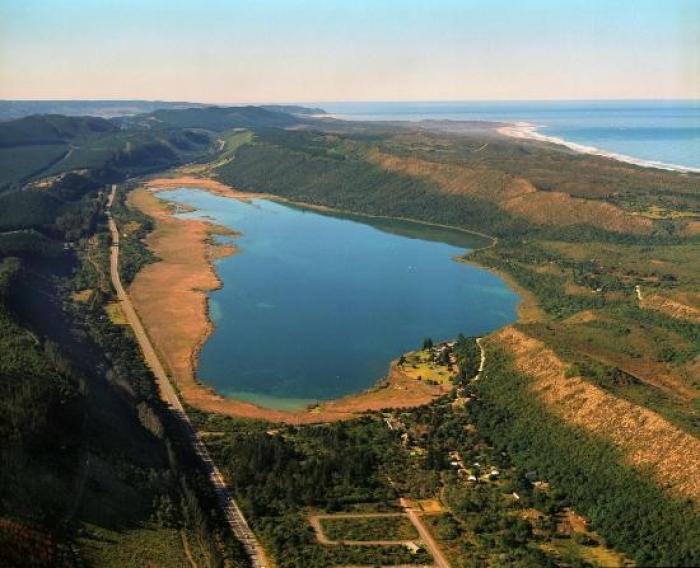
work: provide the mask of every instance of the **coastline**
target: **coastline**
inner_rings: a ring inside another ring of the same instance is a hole
[[[327,422],[351,419],[370,411],[377,411],[387,408],[408,408],[423,405],[449,392],[452,386],[421,384],[405,375],[391,361],[387,376],[365,391],[318,403],[298,410],[286,410],[263,407],[251,402],[223,396],[196,379],[196,364],[200,349],[215,327],[208,310],[208,292],[220,288],[222,284],[215,270],[214,263],[219,256],[215,251],[219,245],[211,246],[211,236],[221,230],[205,219],[184,219],[175,216],[167,201],[157,198],[154,194],[164,190],[187,187],[208,191],[220,196],[248,201],[255,198],[276,199],[272,195],[240,192],[211,178],[183,177],[152,179],[130,195],[130,204],[155,219],[156,227],[147,239],[147,244],[160,260],[144,268],[136,277],[129,290],[133,302],[164,363],[175,380],[177,387],[186,403],[200,410],[238,417],[296,424]]]
[[[613,152],[594,147],[576,143],[556,136],[548,136],[538,131],[541,126],[526,122],[520,122],[507,126],[500,127],[495,130],[500,134],[511,138],[533,140],[563,146],[581,154],[598,156],[641,167],[653,169],[658,169],[683,173],[700,173],[700,168],[673,164],[652,160],[647,160]]]

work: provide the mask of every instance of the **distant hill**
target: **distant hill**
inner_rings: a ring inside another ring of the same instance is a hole
[[[76,138],[88,137],[94,135],[119,131],[117,126],[105,119],[93,117],[70,117],[59,115],[35,115],[0,124],[0,147],[48,144],[64,144]]]
[[[18,187],[40,176],[51,176],[71,171],[90,170],[106,181],[173,166],[201,158],[212,148],[212,137],[209,133],[171,127],[166,123],[150,120],[149,128],[130,127],[115,119],[109,120],[96,117],[69,117],[58,115],[35,115],[11,121],[0,122],[0,191]]]
[[[324,109],[317,107],[308,107],[297,105],[260,105],[261,108],[275,112],[281,112],[298,115],[322,115],[327,114]]]
[[[200,103],[160,101],[127,100],[119,101],[102,101],[98,100],[72,101],[50,100],[34,101],[12,100],[0,100],[0,121],[12,120],[35,114],[59,114],[69,116],[93,116],[107,118],[147,113],[160,109],[167,109],[186,108],[204,106]]]
[[[34,115],[54,114],[68,116],[91,116],[105,118],[123,117],[150,113],[160,110],[173,110],[193,108],[203,108],[209,106],[222,106],[194,102],[176,101],[112,100],[41,100],[37,101],[29,100],[0,100],[0,121],[7,121]],[[324,110],[320,108],[297,105],[272,104],[257,106],[271,112],[279,112],[297,115],[312,115],[325,114]]]
[[[294,106],[273,106],[274,110],[254,106],[199,107],[158,109],[152,112],[108,119],[93,116],[33,115],[9,121],[0,122],[0,191],[19,187],[40,177],[52,176],[72,171],[89,170],[105,181],[144,173],[201,159],[214,148],[213,140],[223,131],[239,128],[252,129],[287,128],[302,125],[311,120],[297,114],[291,114],[284,109],[306,114],[321,110]]]
[[[272,127],[284,128],[300,124],[300,118],[279,110],[270,110],[262,107],[250,106],[226,107],[212,107],[177,109],[161,109],[148,114],[123,120],[123,123],[148,127],[168,126],[178,128],[198,128],[218,132],[234,128],[249,128]]]

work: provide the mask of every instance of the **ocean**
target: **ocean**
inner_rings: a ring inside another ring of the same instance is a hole
[[[518,126],[520,135],[539,138],[568,145],[580,151],[602,154],[642,165],[700,171],[700,100],[675,100],[671,101],[581,101],[485,102],[359,102],[313,103],[339,118],[359,120],[477,120],[507,122]]]

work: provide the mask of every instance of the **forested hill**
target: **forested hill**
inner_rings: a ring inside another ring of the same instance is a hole
[[[248,128],[271,127],[283,128],[300,124],[301,119],[279,109],[272,107],[265,108],[254,106],[230,107],[212,107],[183,109],[179,110],[162,109],[145,115],[121,119],[121,123],[145,127],[169,127],[207,129],[215,132],[219,132],[234,128]]]
[[[35,180],[46,179],[68,172],[85,171],[105,182],[118,181],[128,176],[140,175],[190,162],[204,160],[217,149],[219,133],[227,129],[269,127],[290,127],[300,124],[303,119],[278,110],[268,110],[258,107],[214,107],[158,110],[154,112],[126,118],[107,119],[92,117],[69,117],[58,115],[36,115],[0,123],[0,192],[29,185]]]
[[[0,123],[0,147],[4,148],[27,145],[56,144],[63,144],[101,134],[118,132],[119,128],[116,125],[105,119],[92,117],[70,117],[59,115],[35,115],[4,123]]]
[[[146,113],[163,108],[189,108],[202,105],[197,103],[185,102],[129,100],[82,100],[78,101],[66,100],[0,100],[0,120],[11,120],[37,114],[58,114],[68,116],[92,116],[108,118]]]

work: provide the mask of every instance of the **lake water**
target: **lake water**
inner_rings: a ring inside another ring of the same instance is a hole
[[[481,120],[531,124],[538,127],[538,132],[547,137],[642,160],[700,170],[700,100],[675,100],[661,101],[647,100],[643,101],[494,101],[464,102],[409,102],[319,103],[314,105],[342,118],[361,120]]]
[[[200,353],[198,378],[222,394],[277,408],[296,408],[317,400],[329,399],[365,390],[386,374],[390,360],[419,347],[426,336],[440,341],[460,334],[481,335],[515,320],[518,297],[500,278],[485,270],[453,260],[467,250],[487,244],[484,239],[464,232],[407,222],[321,214],[267,200],[257,200],[247,203],[191,189],[180,189],[159,193],[160,197],[196,208],[182,217],[206,218],[242,233],[231,239],[241,250],[235,255],[215,262],[224,287],[210,294],[210,315],[216,327]]]

